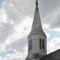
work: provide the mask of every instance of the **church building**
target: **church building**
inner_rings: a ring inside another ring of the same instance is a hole
[[[46,58],[44,56],[47,56],[47,37],[43,30],[40,17],[38,5],[38,0],[36,0],[36,6],[34,16],[32,27],[31,31],[28,36],[28,54],[25,60],[43,60]],[[44,59],[42,58],[44,57]],[[59,49],[59,51],[60,51],[60,50]]]

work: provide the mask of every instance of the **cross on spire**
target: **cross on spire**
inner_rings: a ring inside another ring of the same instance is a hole
[[[36,0],[36,7],[38,7],[38,0]]]

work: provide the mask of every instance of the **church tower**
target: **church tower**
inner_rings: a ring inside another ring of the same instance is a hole
[[[31,31],[29,35],[28,36],[28,55],[26,59],[24,60],[40,60],[40,58],[41,58],[47,54],[47,40],[46,42],[47,37],[44,32],[42,28],[42,26],[39,12],[38,5],[38,0],[36,0],[36,5],[34,17]]]

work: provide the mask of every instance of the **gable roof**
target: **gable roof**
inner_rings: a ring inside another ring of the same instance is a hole
[[[41,60],[60,60],[60,49],[47,55],[40,59]]]

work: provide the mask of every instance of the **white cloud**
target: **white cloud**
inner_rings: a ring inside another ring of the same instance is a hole
[[[12,59],[19,60],[24,60],[26,58],[27,54],[27,47],[24,47],[25,51],[26,52],[19,52],[13,49],[11,49],[15,52],[11,54],[7,53],[7,55],[5,52],[5,57],[0,57],[1,59],[6,60],[14,60]],[[7,50],[6,52],[8,52]]]
[[[4,44],[0,44],[0,51],[4,51],[6,46]]]
[[[7,16],[6,12],[4,8],[1,8],[0,13],[0,23],[5,22],[3,23],[7,23]]]
[[[46,33],[48,39],[49,37],[50,39],[51,34],[50,36],[50,33]]]
[[[54,31],[59,31],[60,29],[60,22],[59,24],[60,20],[60,8],[59,7],[57,8],[45,16],[45,18],[42,18],[43,22],[42,20],[43,26],[43,28],[47,29],[56,30]]]
[[[60,49],[60,38],[53,38],[52,40],[48,41],[48,45],[47,43],[48,49],[48,53],[50,53],[56,50]]]
[[[27,16],[32,16],[33,8],[32,10],[32,6],[34,8],[33,4],[35,4],[31,1],[33,0],[28,1],[30,0],[23,1],[25,0],[6,0],[5,5],[4,3],[3,7],[6,11],[8,18],[8,20],[13,20],[13,22],[19,24],[17,23],[21,23],[19,22],[23,20],[20,20]],[[32,2],[32,3],[31,4],[31,2]],[[30,9],[27,9],[28,8]],[[29,11],[30,11],[30,12],[29,13]]]
[[[11,59],[9,60],[14,59],[22,59],[23,57],[21,53],[16,52],[15,54],[7,54],[6,58],[7,56],[7,59]]]
[[[40,4],[40,9],[41,13],[40,11],[41,15],[41,16],[45,16],[50,13],[58,7],[60,7],[60,2],[59,4],[60,0],[38,0]]]
[[[2,23],[0,27],[0,43],[3,42],[13,33],[14,29],[13,25],[12,25],[9,23]]]
[[[32,18],[28,17],[26,17],[19,25],[15,25],[14,28],[14,32],[8,37],[7,38],[5,42],[3,42],[7,45],[8,45],[15,41],[24,37],[25,36],[26,38],[29,33],[31,28],[32,23],[31,25],[32,21]]]

